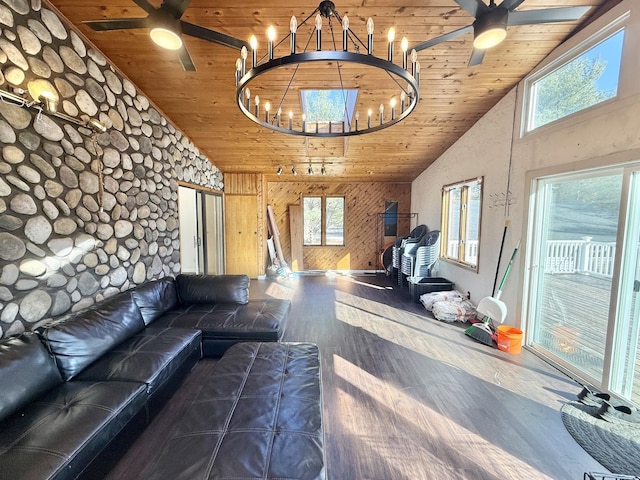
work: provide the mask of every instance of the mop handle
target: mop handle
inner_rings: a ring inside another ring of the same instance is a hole
[[[507,266],[501,282],[499,286],[499,292],[501,292],[507,277],[509,273],[514,259],[519,248],[520,243],[519,241],[513,252],[509,262]]]

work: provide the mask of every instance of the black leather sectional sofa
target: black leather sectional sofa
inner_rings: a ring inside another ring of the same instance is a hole
[[[158,439],[159,461],[150,466],[145,478],[161,479],[224,478],[288,478],[321,479],[325,476],[321,414],[320,374],[317,346],[304,343],[279,343],[291,304],[285,300],[248,300],[249,279],[245,276],[214,276],[180,275],[148,283],[110,298],[84,311],[53,321],[39,330],[0,341],[0,480],[102,478],[109,467],[146,426],[150,418],[180,386],[180,382],[202,356],[222,356],[215,366],[213,374],[169,439]]]

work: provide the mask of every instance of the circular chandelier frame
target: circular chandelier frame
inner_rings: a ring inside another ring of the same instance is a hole
[[[393,63],[393,41],[389,41],[389,60],[372,55],[372,33],[369,33],[368,42],[369,46],[366,53],[360,53],[356,43],[356,53],[347,50],[347,40],[350,36],[363,43],[347,25],[343,34],[343,50],[320,50],[320,32],[316,30],[318,37],[318,50],[295,53],[295,31],[280,40],[279,45],[290,38],[292,54],[280,57],[273,57],[274,43],[269,43],[269,60],[259,65],[254,48],[252,68],[246,70],[247,51],[236,65],[236,101],[239,108],[247,118],[264,127],[281,133],[307,137],[347,137],[376,132],[396,124],[407,118],[415,109],[419,101],[419,64],[414,50],[408,63],[406,47],[403,51],[403,66]],[[301,127],[295,128],[290,118],[281,118],[281,109],[285,97],[300,65],[313,62],[334,62],[339,70],[341,64],[353,64],[362,65],[384,71],[400,88],[404,95],[396,114],[394,105],[386,121],[381,111],[377,122],[373,122],[371,110],[364,120],[356,118],[347,119],[349,130],[332,131],[329,121],[329,131],[319,130],[317,121],[301,122]],[[275,108],[275,113],[268,111],[261,113],[258,104],[251,105],[251,97],[246,95],[249,90],[249,85],[260,77],[278,69],[292,66],[296,68],[279,103]],[[325,1],[300,25],[304,25],[311,16],[318,13],[327,18],[334,15],[340,22],[344,21],[335,10],[332,2]],[[406,82],[406,90],[400,84],[400,80]],[[410,62],[412,71],[407,68]]]

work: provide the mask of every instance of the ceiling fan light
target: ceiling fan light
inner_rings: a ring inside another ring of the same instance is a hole
[[[505,8],[497,7],[489,13],[477,18],[473,25],[474,29],[474,37],[473,46],[478,49],[485,50],[496,46],[506,38],[507,30],[506,32],[509,11]]]
[[[506,29],[503,27],[497,27],[485,31],[475,36],[473,44],[475,48],[483,50],[491,48],[496,46],[502,42],[506,37]]]
[[[159,46],[166,49],[171,50],[177,50],[183,47],[183,43],[181,37],[174,31],[165,27],[155,27],[150,30],[150,36],[153,42]]]

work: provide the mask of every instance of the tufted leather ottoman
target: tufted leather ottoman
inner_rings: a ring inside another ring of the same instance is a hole
[[[319,351],[315,345],[306,343],[254,343],[238,343],[229,349],[216,365],[210,382],[206,383],[189,404],[162,445],[156,461],[141,476],[147,480],[240,479],[325,479],[325,472]]]

